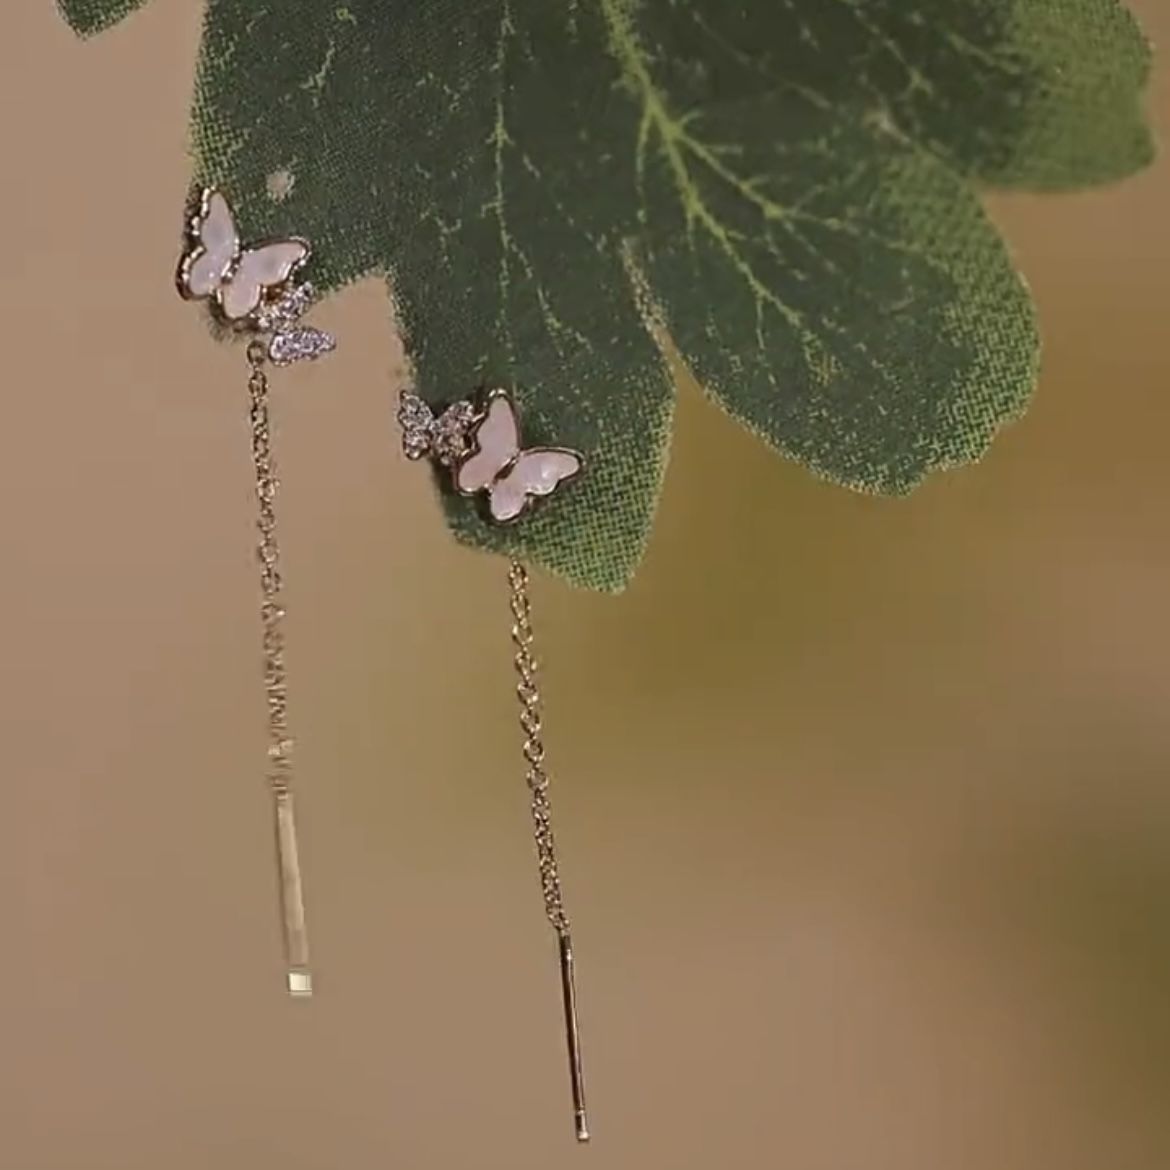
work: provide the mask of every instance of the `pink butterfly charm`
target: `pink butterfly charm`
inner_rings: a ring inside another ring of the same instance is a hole
[[[180,262],[177,278],[180,294],[191,300],[210,299],[220,317],[233,325],[268,335],[268,356],[277,366],[317,358],[337,347],[333,335],[300,323],[317,296],[311,283],[294,284],[294,279],[312,254],[308,242],[296,236],[244,247],[231,206],[223,194],[214,188],[205,190],[189,227],[188,246]]]
[[[485,411],[469,435],[473,450],[455,469],[455,485],[460,493],[466,495],[486,493],[489,513],[494,522],[505,523],[514,521],[526,512],[536,498],[550,495],[561,485],[578,476],[584,468],[584,457],[577,451],[560,447],[522,448],[515,405],[506,391],[498,389],[490,393]]]

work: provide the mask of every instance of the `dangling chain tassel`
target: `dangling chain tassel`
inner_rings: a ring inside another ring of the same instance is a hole
[[[268,717],[268,781],[273,799],[288,993],[295,997],[312,996],[312,981],[292,793],[292,739],[289,731],[283,624],[285,612],[281,604],[282,583],[279,548],[276,535],[275,500],[279,486],[271,446],[268,398],[269,385],[265,371],[266,345],[257,339],[248,346],[251,433],[258,505],[258,534],[257,553],[261,568],[263,657]]]
[[[517,691],[521,706],[520,721],[525,737],[523,750],[527,766],[526,778],[531,795],[531,809],[545,912],[557,936],[563,1004],[576,1134],[578,1142],[587,1142],[590,1138],[586,1110],[574,974],[574,963],[569,922],[564,906],[554,835],[552,830],[548,775],[545,768],[545,751],[542,738],[541,701],[538,679],[538,667],[533,651],[534,636],[531,622],[527,572],[523,564],[513,558],[508,573],[513,617],[512,639],[516,649],[514,664],[518,678]]]

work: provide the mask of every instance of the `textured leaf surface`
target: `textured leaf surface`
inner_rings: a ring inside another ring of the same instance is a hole
[[[231,191],[251,234],[296,230],[315,241],[319,283],[329,288],[369,272],[386,272],[420,392],[434,403],[454,399],[483,382],[515,385],[529,442],[562,442],[587,453],[589,473],[514,530],[491,529],[465,499],[445,498],[454,531],[478,545],[517,551],[581,584],[618,589],[635,569],[649,530],[668,443],[673,391],[650,325],[659,321],[712,397],[767,442],[830,479],[872,492],[906,492],[931,471],[977,458],[1002,423],[1021,412],[1035,379],[1037,343],[1029,298],[973,191],[978,183],[1056,188],[1118,177],[1146,163],[1151,147],[1138,102],[1148,69],[1147,49],[1129,15],[1112,0],[771,0],[732,4],[722,0],[352,0],[341,6],[304,0],[261,6],[242,0],[209,0],[194,119],[198,177]],[[74,24],[91,31],[132,7],[125,0],[62,0]]]
[[[146,0],[58,0],[59,6],[70,23],[81,35],[91,35],[104,29],[115,23],[143,4]]]

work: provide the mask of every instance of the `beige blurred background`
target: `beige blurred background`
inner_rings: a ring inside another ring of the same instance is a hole
[[[568,1114],[553,944],[541,918],[515,733],[503,564],[458,548],[446,537],[424,475],[398,457],[391,402],[399,355],[377,285],[353,288],[319,313],[344,339],[337,356],[277,386],[303,832],[319,996],[297,1004],[282,996],[262,755],[250,477],[240,353],[215,347],[170,289],[177,212],[189,178],[183,143],[200,5],[164,0],[90,45],[76,42],[46,0],[21,0],[6,13],[0,50],[2,430],[1,434],[0,1170],[370,1170],[374,1167],[885,1170],[1158,1170],[1170,1164],[1170,566],[1166,448],[1170,426],[1170,164],[1106,192],[994,202],[1037,295],[1048,349],[1036,406],[980,467],[949,475],[903,503],[852,497],[774,459],[693,394],[684,396],[660,521],[643,574],[618,600],[537,583],[559,829],[576,939],[595,1143],[576,1148]],[[1166,7],[1143,0],[1148,29],[1170,41]],[[1165,127],[1170,100],[1165,69],[1152,104]]]

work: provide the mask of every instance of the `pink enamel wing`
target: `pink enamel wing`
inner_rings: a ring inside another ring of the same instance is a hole
[[[579,475],[584,467],[583,455],[571,449],[559,447],[522,448],[516,411],[510,396],[504,390],[495,390],[489,395],[486,410],[471,431],[472,453],[463,460],[455,471],[455,486],[464,496],[486,493],[489,512],[493,520],[500,523],[512,522],[524,514],[536,498],[551,495],[558,487]]]

